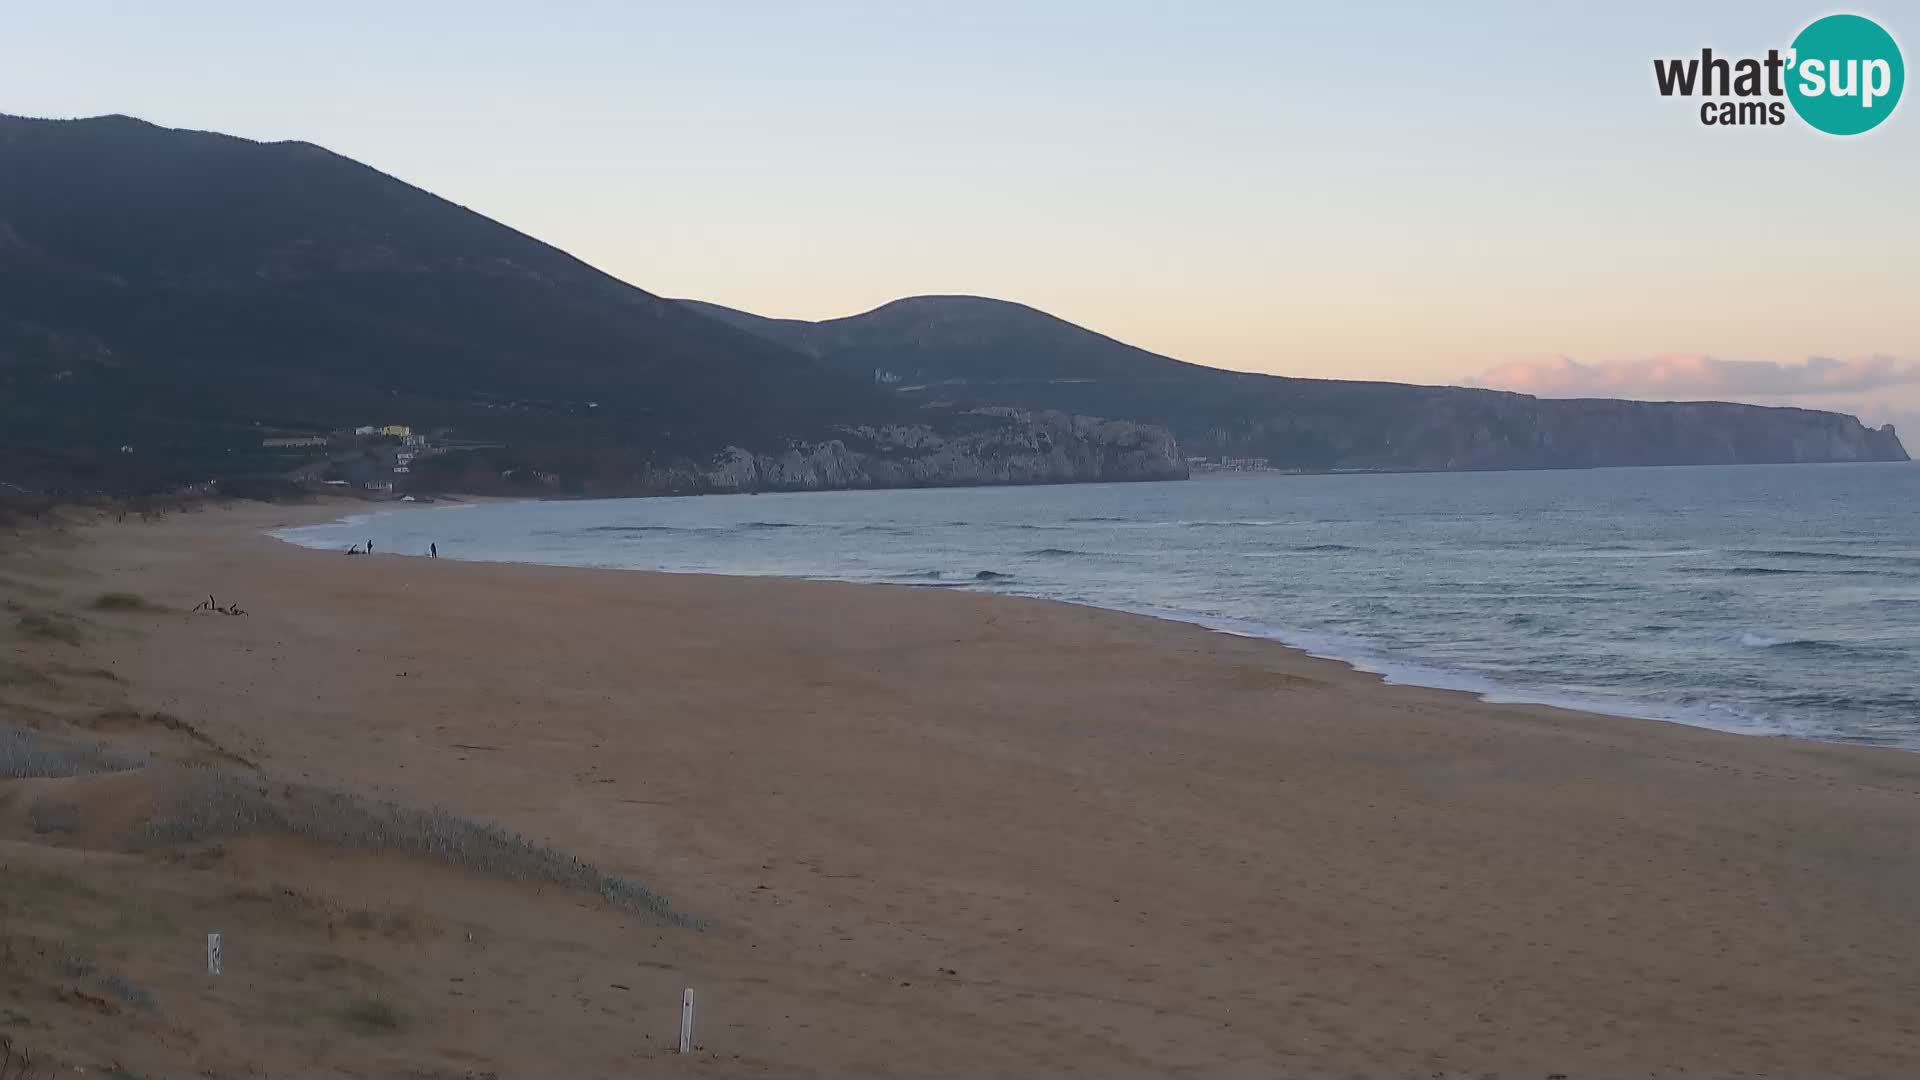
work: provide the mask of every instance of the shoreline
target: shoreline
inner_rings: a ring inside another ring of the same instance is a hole
[[[976,591],[980,595],[1005,595],[1193,626],[1228,636],[1267,642],[1305,657],[1337,663],[1354,672],[1379,679],[1382,684],[1465,695],[1484,705],[1537,707],[1620,720],[1654,722],[1748,737],[1920,753],[1920,747],[1770,728],[1765,721],[1742,716],[1721,723],[1655,702],[1607,701],[1553,690],[1511,686],[1472,671],[1445,668],[1380,655],[1364,642],[1354,642],[1348,649],[1329,642],[1331,635],[1276,624],[1163,608],[1060,598],[1020,591],[1019,586],[976,590],[980,582],[960,581],[935,585],[818,575],[714,571],[645,567],[588,566],[520,559],[446,557],[451,561],[500,566],[530,566],[624,572],[892,586],[901,588]],[[427,504],[354,512],[325,521],[311,521],[267,531],[273,539],[304,550],[332,550],[279,534],[306,528],[345,525],[386,514],[461,507]],[[549,500],[506,498],[481,500],[460,505],[536,505]],[[391,552],[408,558],[427,558],[415,552]]]
[[[144,773],[0,783],[0,862],[51,900],[3,932],[29,935],[0,986],[0,1005],[32,1019],[18,1034],[44,1058],[149,1071],[586,1075],[1713,1075],[1905,1076],[1920,1068],[1920,943],[1907,931],[1920,891],[1920,759],[1867,747],[1755,738],[1406,687],[1278,644],[1143,615],[967,590],[870,589],[847,583],[380,557],[328,558],[265,533],[337,508],[236,506],[145,523],[89,526],[0,551],[0,587],[26,611],[73,626],[71,641],[0,627],[0,709],[41,736],[97,740],[189,765],[214,754],[264,792],[304,784],[499,826],[656,892],[705,929],[650,927],[577,892],[269,836],[145,852],[101,847]],[[152,992],[154,1012],[102,1013],[66,955]],[[230,934],[229,980],[212,988],[179,957],[210,927]],[[701,993],[703,1054],[686,1060],[670,1051],[683,987]],[[244,619],[188,613],[210,591],[247,609]],[[95,606],[109,592],[140,600],[116,611]],[[94,929],[111,903],[119,931]]]

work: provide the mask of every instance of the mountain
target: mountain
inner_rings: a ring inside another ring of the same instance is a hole
[[[1189,455],[1263,459],[1284,468],[1408,470],[1554,468],[1635,465],[1908,460],[1892,426],[1869,430],[1851,416],[1811,410],[1721,403],[1654,403],[1603,399],[1561,400],[1490,390],[1296,378],[1233,372],[1195,365],[1139,349],[1019,304],[969,296],[924,296],[898,300],[862,314],[819,322],[771,319],[703,302],[683,300],[691,309],[798,351],[817,363],[889,388],[900,397],[962,406],[999,405],[1063,410],[1167,426]]]
[[[1164,357],[1101,335],[1022,304],[969,296],[921,296],[894,301],[863,314],[819,322],[771,319],[699,301],[682,301],[699,312],[790,347],[832,367],[860,375],[882,368],[911,383],[989,382],[1002,385],[1070,379],[1125,383],[1152,383],[1220,375],[1226,372]]]
[[[1103,430],[1011,412],[974,417],[909,401],[618,280],[524,234],[330,151],[302,142],[263,143],[212,133],[166,129],[122,115],[64,122],[0,116],[0,489],[154,490],[236,473],[280,470],[301,456],[267,452],[263,438],[393,423],[452,432],[469,444],[496,444],[433,464],[444,475],[560,476],[569,491],[634,492],[723,468],[736,452],[772,456],[839,443],[846,453],[899,457],[904,447],[851,431],[944,433],[997,446],[995,460],[1026,444],[1098,437]],[[1121,448],[1088,446],[1026,471],[1047,479],[1131,479],[1100,465],[1129,459]],[[1184,464],[1147,468],[1154,477],[1184,473]],[[938,470],[920,472],[921,483],[944,482]]]
[[[163,128],[123,116],[61,122],[0,116],[0,490],[140,492],[287,469],[356,448],[267,446],[365,425],[407,424],[467,446],[421,459],[408,476],[423,486],[600,493],[1165,478],[1185,476],[1185,455],[1267,458],[1297,468],[1514,468],[1580,465],[1905,458],[1897,437],[1834,414],[1716,404],[1546,401],[1487,391],[1293,379],[1219,371],[1152,354],[1018,305],[970,297],[920,297],[822,324],[776,320],[652,295],[506,226],[317,146]]]

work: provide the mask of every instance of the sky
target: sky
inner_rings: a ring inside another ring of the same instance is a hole
[[[1920,100],[1905,102],[1873,133],[1837,139],[1800,126],[1704,128],[1695,103],[1656,94],[1651,61],[1699,53],[1758,57],[1833,9],[1873,16],[1917,59],[1920,0],[1836,9],[1797,3],[1139,3],[1128,0],[935,3],[341,2],[307,5],[0,0],[0,113],[64,117],[123,112],[169,126],[319,143],[534,235],[642,288],[783,317],[835,318],[914,293],[967,293],[1020,301],[1141,346],[1198,363],[1281,374],[1490,385],[1560,396],[1705,397],[1840,408],[1920,434]]]

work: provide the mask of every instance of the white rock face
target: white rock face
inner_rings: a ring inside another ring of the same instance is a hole
[[[648,473],[644,487],[664,492],[727,492],[1164,480],[1188,478],[1188,466],[1172,435],[1162,428],[1130,422],[1010,409],[988,409],[966,414],[978,420],[978,429],[945,436],[924,425],[845,428],[841,438],[793,445],[778,453],[754,453],[730,446],[705,464],[682,459]]]

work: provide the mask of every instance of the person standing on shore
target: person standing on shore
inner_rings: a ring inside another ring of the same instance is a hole
[[[435,543],[430,543],[430,558],[437,558],[437,542]]]

